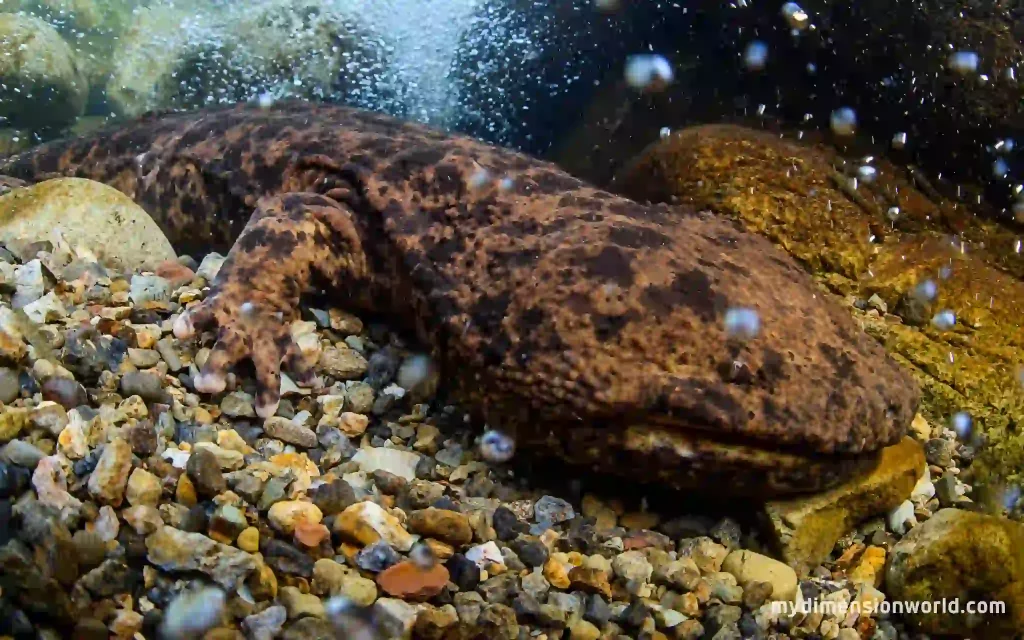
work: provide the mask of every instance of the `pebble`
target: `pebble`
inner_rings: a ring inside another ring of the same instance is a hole
[[[480,567],[474,562],[462,554],[456,553],[449,560],[446,564],[449,570],[452,582],[456,584],[462,592],[475,590],[480,583],[482,575]]]
[[[341,380],[349,380],[363,377],[368,371],[368,361],[356,350],[345,348],[329,347],[324,349],[318,363],[318,369],[329,376]]]
[[[957,486],[958,482],[956,477],[950,473],[945,473],[935,483],[935,493],[942,507],[952,507],[960,496],[957,490]]]
[[[275,416],[266,420],[263,427],[266,434],[271,437],[305,448],[312,448],[318,445],[317,434],[311,429],[286,418]]]
[[[449,572],[443,565],[437,564],[427,570],[410,561],[401,561],[377,575],[377,584],[386,594],[406,600],[416,601],[429,599],[440,593],[449,579]]]
[[[148,302],[157,301],[165,301],[170,299],[171,291],[171,283],[167,279],[157,275],[133,275],[130,282],[129,297],[133,303],[140,306]]]
[[[162,491],[162,485],[159,479],[151,473],[141,468],[136,468],[131,473],[128,480],[125,496],[130,505],[144,505],[155,506],[159,503]]]
[[[81,384],[74,380],[54,376],[42,384],[42,393],[44,400],[55,402],[68,410],[88,403],[88,396],[86,390]]]
[[[254,397],[250,394],[240,391],[235,391],[225,395],[220,404],[221,411],[226,415],[232,417],[245,417],[252,418],[256,417],[254,405]]]
[[[19,397],[21,389],[21,385],[17,371],[6,367],[0,367],[0,403],[9,404]]]
[[[285,586],[279,590],[279,599],[286,609],[288,619],[292,620],[307,617],[326,619],[326,613],[323,602],[315,595],[301,592],[297,587]]]
[[[272,640],[277,637],[287,619],[287,609],[282,605],[271,605],[258,614],[252,614],[245,617],[242,624],[252,640]]]
[[[132,457],[131,448],[126,441],[120,438],[116,438],[104,445],[103,452],[95,468],[89,476],[88,485],[89,493],[98,501],[118,507],[122,501],[132,463]]]
[[[431,508],[410,512],[407,524],[409,530],[414,533],[429,537],[437,538],[454,546],[466,545],[473,539],[473,532],[466,515],[458,512],[444,509]]]
[[[22,440],[12,440],[0,449],[0,460],[15,465],[31,470],[35,468],[39,461],[47,455],[37,447],[29,443]]]
[[[356,563],[360,568],[373,573],[378,573],[397,563],[402,560],[401,556],[385,540],[379,540],[363,548],[356,556]]]
[[[218,461],[212,452],[202,449],[195,449],[188,458],[186,471],[194,486],[196,494],[206,497],[212,497],[221,493],[226,490],[227,484]]]
[[[244,551],[251,553],[256,553],[259,549],[260,536],[259,531],[256,527],[248,526],[239,533],[236,540],[237,546]]]
[[[378,505],[372,502],[360,502],[345,509],[334,521],[334,530],[343,538],[352,542],[366,545],[383,539],[399,551],[408,552],[416,541],[416,537],[408,533],[397,518],[388,513]]]
[[[283,501],[275,503],[269,510],[267,515],[270,522],[278,531],[287,534],[293,533],[298,522],[303,521],[314,524],[320,523],[323,518],[323,514],[317,506],[311,502],[297,501]]]
[[[352,462],[358,465],[360,469],[366,473],[371,473],[378,470],[386,471],[408,481],[416,479],[416,468],[421,456],[418,453],[396,449],[377,447],[359,449],[352,458]]]
[[[780,600],[792,600],[795,596],[798,583],[796,572],[789,566],[770,557],[747,550],[736,550],[728,554],[721,565],[722,570],[736,577],[738,584],[743,587],[753,584],[767,584],[771,586],[770,592],[773,599]]]
[[[151,403],[167,403],[169,395],[164,391],[162,377],[157,374],[147,371],[135,371],[126,373],[121,380],[121,391],[126,396],[139,396],[144,400]]]

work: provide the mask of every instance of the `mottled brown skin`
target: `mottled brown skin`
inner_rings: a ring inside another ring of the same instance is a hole
[[[260,412],[276,409],[279,364],[291,354],[286,324],[294,316],[300,296],[315,286],[330,291],[340,307],[384,313],[413,330],[435,352],[451,396],[492,425],[514,431],[519,445],[640,480],[740,494],[767,495],[825,487],[874,461],[879,449],[900,439],[915,412],[919,394],[913,382],[837,305],[823,298],[795,263],[765,240],[705,214],[662,206],[644,206],[591,187],[553,166],[513,152],[362,111],[325,105],[283,104],[267,109],[251,106],[158,116],[77,140],[41,146],[0,165],[0,173],[34,181],[62,174],[96,179],[121,189],[151,213],[179,249],[195,253],[234,245],[209,297],[175,323],[179,338],[205,327],[216,329],[217,344],[196,385],[203,391],[221,390],[229,366],[251,356],[261,384]],[[727,307],[755,307],[762,332],[746,342],[728,338],[722,321]]]

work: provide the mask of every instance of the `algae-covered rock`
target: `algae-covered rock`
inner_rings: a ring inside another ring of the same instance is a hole
[[[294,97],[317,99],[337,95],[343,84],[364,89],[371,83],[364,76],[370,73],[372,56],[366,48],[375,41],[362,37],[352,20],[337,9],[313,1],[265,0],[249,3],[211,3],[189,0],[172,4],[157,4],[135,10],[115,52],[107,93],[113,109],[121,115],[134,116],[157,108],[197,108],[211,104],[251,100],[264,95],[273,98]],[[345,99],[357,98],[352,90]]]
[[[85,246],[104,263],[136,270],[153,269],[162,262],[175,259],[174,249],[151,217],[128,197],[116,189],[98,182],[77,178],[58,178],[0,196],[0,242],[53,240],[53,231],[58,231],[71,246]]]
[[[15,126],[43,128],[60,128],[70,124],[83,113],[88,93],[88,84],[78,65],[75,52],[53,27],[43,20],[29,15],[0,13],[0,115],[6,122]]]
[[[774,538],[772,542],[778,549],[783,560],[802,576],[827,558],[837,540],[860,522],[872,516],[889,511],[905,500],[923,474],[926,464],[922,446],[910,437],[905,437],[900,443],[883,449],[879,463],[873,470],[826,492],[803,497],[767,502],[765,512]]]
[[[1007,638],[1024,631],[1024,525],[992,516],[955,509],[942,509],[923,524],[915,528],[893,548],[886,576],[886,585],[890,599],[916,602],[957,601],[963,610],[970,601],[989,605],[996,600],[1005,604],[1005,614],[990,613],[970,615],[963,611],[956,613],[940,610],[906,615],[907,619],[922,631],[932,634],[947,634],[975,638]]]

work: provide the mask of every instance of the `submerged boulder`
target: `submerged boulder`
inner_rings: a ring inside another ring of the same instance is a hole
[[[159,108],[192,108],[250,100],[262,96],[267,99],[295,97],[317,100],[338,96],[343,87],[350,89],[344,97],[353,101],[372,84],[372,70],[381,71],[368,48],[376,41],[362,36],[356,17],[317,2],[294,2],[290,0],[265,0],[241,4],[186,1],[173,4],[159,4],[135,10],[113,55],[106,95],[116,113],[130,117]]]
[[[1024,525],[996,517],[958,509],[943,509],[912,531],[893,547],[886,575],[886,585],[891,599],[916,602],[957,601],[961,611],[951,611],[952,605],[906,616],[921,631],[931,634],[946,634],[976,638],[1008,638],[1024,631]],[[990,607],[994,601],[1005,603],[1005,612],[966,613],[968,602]]]
[[[134,270],[153,270],[162,262],[175,259],[175,253],[170,243],[150,216],[129,198],[116,189],[98,182],[77,178],[58,178],[13,191],[0,197],[0,242],[51,241],[55,230],[73,247],[83,246],[96,255],[102,263]]]
[[[62,128],[71,124],[84,111],[88,90],[87,80],[79,69],[75,52],[53,27],[42,19],[23,14],[1,13],[0,18],[0,117],[13,126],[39,128]]]

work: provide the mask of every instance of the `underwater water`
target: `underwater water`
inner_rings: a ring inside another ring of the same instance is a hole
[[[1024,637],[1024,254],[1024,7],[1012,2],[916,1],[400,0],[0,0],[0,637],[829,638]],[[897,603],[958,600],[985,604],[979,611],[901,610]],[[402,121],[522,154],[401,130]],[[251,105],[227,125],[216,115],[238,104]],[[385,118],[306,106],[350,106]]]

